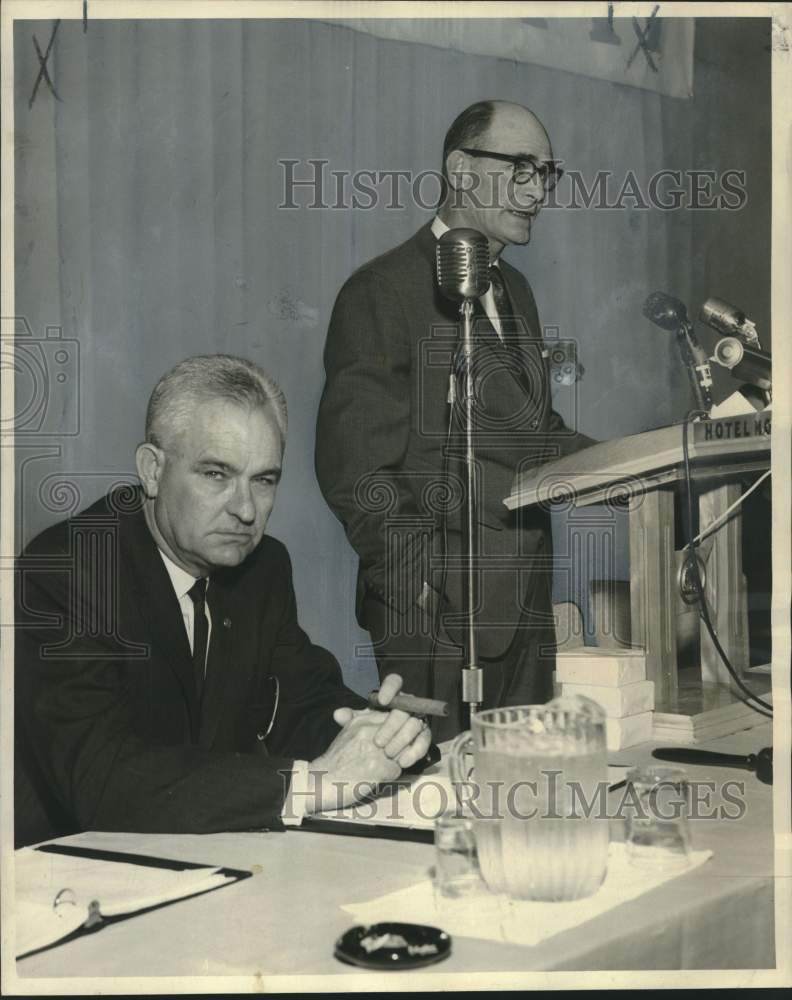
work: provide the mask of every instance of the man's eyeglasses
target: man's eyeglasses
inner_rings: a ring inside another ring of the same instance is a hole
[[[476,157],[485,157],[505,162],[512,163],[513,179],[516,184],[525,184],[531,182],[538,176],[546,192],[553,191],[563,173],[563,169],[554,161],[538,161],[532,157],[520,156],[472,148],[462,148],[463,152]]]

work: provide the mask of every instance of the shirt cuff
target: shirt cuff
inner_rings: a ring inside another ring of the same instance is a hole
[[[303,760],[295,760],[293,764],[290,785],[281,812],[281,820],[284,826],[300,826],[305,813],[309,784],[308,762]]]

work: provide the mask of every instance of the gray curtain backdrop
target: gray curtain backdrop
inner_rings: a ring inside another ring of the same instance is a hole
[[[679,420],[692,402],[670,338],[640,315],[646,294],[660,288],[686,301],[693,312],[709,294],[732,300],[755,319],[769,344],[769,20],[702,20],[697,24],[695,97],[687,102],[559,71],[365,36],[343,27],[308,21],[112,21],[61,21],[48,66],[59,102],[42,82],[31,109],[27,107],[39,66],[31,36],[45,49],[53,22],[17,22],[15,29],[16,242],[18,546],[54,520],[83,507],[132,472],[148,393],[163,370],[189,354],[223,351],[246,355],[268,368],[283,384],[291,412],[284,478],[270,528],[291,550],[302,625],[341,659],[349,684],[366,689],[376,674],[353,614],[356,558],[318,491],[313,469],[314,423],[323,382],[322,349],[332,304],[340,285],[359,264],[404,240],[433,215],[402,180],[396,200],[386,180],[372,208],[342,207],[330,171],[438,170],[443,135],[452,118],[469,103],[490,96],[530,105],[548,127],[557,155],[591,181],[599,169],[613,172],[612,198],[630,170],[644,187],[659,169],[745,170],[748,201],[739,212],[645,210],[626,199],[620,209],[547,209],[538,221],[531,245],[506,252],[534,287],[543,323],[576,340],[586,374],[578,386],[558,389],[555,407],[587,433],[604,440]],[[626,576],[626,523],[601,511],[557,519],[557,599],[585,599],[589,576]],[[304,181],[315,174],[308,160],[324,160],[326,208],[311,208],[313,190],[295,189],[289,210],[283,160],[299,160],[292,173]],[[585,525],[593,516],[612,543],[606,556]],[[419,191],[426,203],[437,190],[428,178]]]

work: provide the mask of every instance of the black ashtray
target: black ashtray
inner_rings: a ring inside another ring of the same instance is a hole
[[[409,923],[394,922],[352,927],[339,938],[335,946],[335,957],[341,961],[361,967],[380,971],[390,969],[399,971],[427,966],[448,957],[451,950],[451,938],[446,932],[434,927]]]

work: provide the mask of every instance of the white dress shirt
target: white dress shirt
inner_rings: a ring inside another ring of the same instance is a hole
[[[174,563],[163,551],[159,550],[180,605],[191,652],[194,650],[194,603],[189,592],[198,579]],[[212,622],[208,599],[204,607],[208,625],[207,654],[211,637]],[[204,675],[205,677],[206,664],[204,664]],[[207,596],[210,588],[207,584]]]
[[[501,341],[503,341],[503,336],[501,322],[496,307],[491,284],[485,293],[479,299],[486,314]],[[435,216],[430,229],[438,240],[445,233],[449,231],[449,227],[441,220],[439,216]],[[490,261],[492,265],[499,266],[498,259]]]
[[[194,604],[189,592],[198,579],[174,563],[160,548],[159,551],[179,602],[191,651],[194,647]],[[294,760],[291,782],[281,813],[281,819],[284,825],[300,825],[305,812],[305,802],[308,789],[308,763],[302,760]],[[208,623],[207,657],[211,638],[211,614],[207,600],[205,610]],[[207,594],[211,584],[211,580],[207,587]]]

